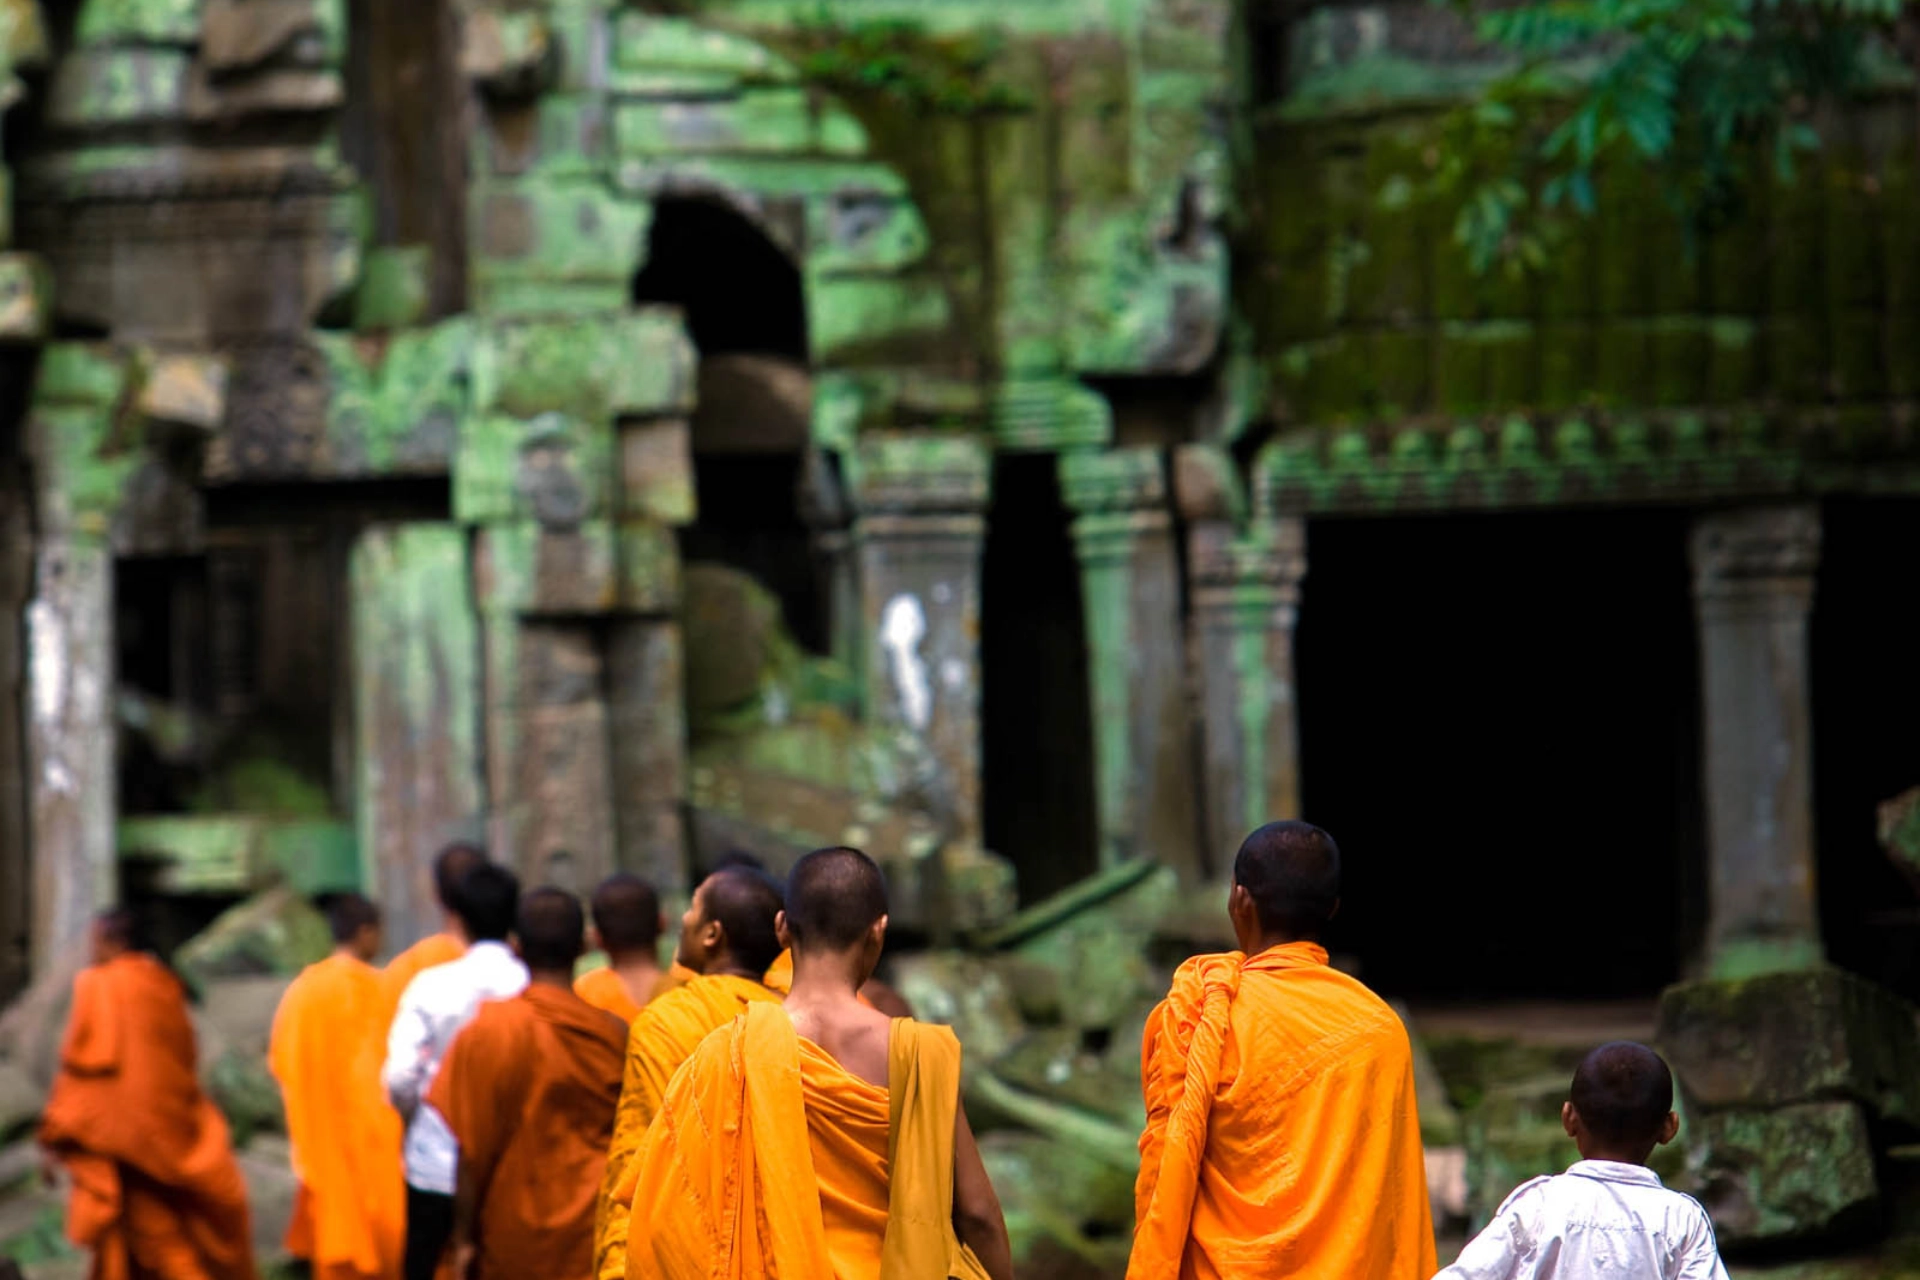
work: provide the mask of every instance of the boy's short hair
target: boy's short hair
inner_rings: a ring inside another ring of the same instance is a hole
[[[461,880],[451,906],[466,928],[470,942],[504,941],[513,930],[520,896],[519,879],[509,870],[494,863],[483,863],[469,871]]]
[[[514,927],[522,959],[534,971],[571,971],[584,949],[585,915],[578,900],[570,893],[555,887],[541,887],[528,892],[520,901]]]
[[[1657,1141],[1674,1102],[1671,1071],[1660,1056],[1644,1045],[1622,1041],[1605,1044],[1590,1052],[1575,1071],[1569,1097],[1586,1130],[1604,1142],[1625,1144]]]
[[[352,942],[363,928],[380,926],[381,916],[379,908],[366,897],[356,892],[345,892],[335,896],[327,907],[327,914],[331,936],[336,944],[347,944]]]

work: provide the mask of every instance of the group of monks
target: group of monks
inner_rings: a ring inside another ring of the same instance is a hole
[[[700,882],[682,919],[673,964],[659,965],[660,907],[651,886],[623,874],[595,892],[591,931],[577,898],[553,887],[521,894],[512,874],[457,846],[434,868],[447,928],[378,969],[380,913],[356,894],[330,904],[335,952],[296,978],[275,1017],[269,1063],[284,1092],[298,1198],[285,1246],[324,1280],[502,1280],[527,1277],[588,1280],[1010,1280],[1014,1265],[1002,1211],[961,1103],[961,1047],[949,1029],[913,1021],[896,994],[874,980],[889,924],[885,886],[876,864],[852,848],[821,849],[799,860],[782,886],[749,858],[731,858]],[[1339,852],[1329,836],[1303,823],[1274,823],[1250,835],[1236,858],[1228,911],[1242,950],[1188,960],[1147,1025],[1142,1078],[1147,1107],[1129,1280],[1252,1280],[1256,1277],[1424,1280],[1437,1269],[1407,1034],[1392,1010],[1356,981],[1330,968],[1318,940],[1339,905]],[[254,1275],[245,1192],[223,1120],[196,1083],[194,1034],[179,980],[135,942],[130,915],[114,910],[96,922],[94,964],[81,974],[40,1141],[71,1181],[69,1235],[92,1254],[98,1280],[240,1280]],[[607,967],[574,978],[589,943],[606,952]]]

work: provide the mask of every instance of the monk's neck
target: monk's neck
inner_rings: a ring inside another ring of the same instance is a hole
[[[662,971],[655,955],[651,951],[609,952],[609,966],[625,980],[646,982],[657,979]]]
[[[857,1002],[859,991],[867,979],[866,967],[858,954],[814,953],[801,954],[796,952],[794,959],[794,973],[790,997],[799,996],[809,1000]]]
[[[764,973],[756,972],[730,961],[726,961],[711,965],[704,971],[703,976],[714,977],[734,977],[761,983],[764,979]]]
[[[573,975],[571,970],[540,970],[530,969],[528,975],[529,986],[542,986],[571,991],[573,983]]]

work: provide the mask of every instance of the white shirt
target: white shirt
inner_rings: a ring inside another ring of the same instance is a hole
[[[1443,1270],[1435,1280],[1727,1280],[1708,1215],[1692,1197],[1665,1188],[1656,1174],[1644,1167],[1606,1161],[1580,1161],[1562,1175],[1534,1179],[1512,1193],[1485,1230],[1469,1242],[1454,1265]]]
[[[390,1032],[382,1079],[393,1104],[409,1119],[403,1151],[407,1184],[419,1190],[447,1195],[454,1194],[457,1144],[443,1117],[423,1101],[454,1038],[484,1001],[508,998],[520,993],[528,984],[527,969],[506,945],[495,940],[475,943],[460,959],[424,970],[412,979],[402,996]]]

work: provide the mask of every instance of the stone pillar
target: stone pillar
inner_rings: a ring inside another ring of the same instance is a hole
[[[1182,626],[1180,568],[1172,531],[1164,458],[1157,448],[1128,448],[1104,452],[1064,454],[1059,459],[1059,477],[1066,503],[1074,511],[1073,534],[1081,565],[1096,766],[1095,787],[1102,867],[1110,867],[1137,857],[1154,858],[1193,880],[1200,870],[1191,724],[1185,684],[1185,639]]]
[[[612,799],[619,866],[651,881],[665,901],[679,902],[690,893],[682,806],[686,791],[686,740],[683,647],[680,626],[673,618],[619,617],[610,626],[606,657],[614,791]]]
[[[46,536],[35,550],[34,595],[27,608],[28,694],[27,758],[31,791],[32,877],[32,961],[36,972],[49,972],[64,948],[85,934],[91,916],[117,898],[115,831],[118,785],[112,692],[115,668],[111,550],[104,539],[66,532]]]
[[[481,719],[481,640],[472,587],[467,531],[450,524],[415,524],[370,528],[353,547],[349,568],[357,760],[356,814],[365,884],[386,909],[389,935],[398,943],[431,931],[437,917],[431,880],[432,858],[452,838],[480,839],[484,824]]]
[[[1813,851],[1807,627],[1821,542],[1820,514],[1814,506],[1787,506],[1704,515],[1695,522],[1691,546],[1702,671],[1709,847],[1708,974],[1730,978],[1811,967],[1822,960]]]
[[[950,433],[875,433],[862,438],[853,461],[853,486],[865,645],[864,678],[866,716],[871,724],[905,730],[925,743],[940,774],[939,816],[955,843],[977,847],[980,836],[980,569],[990,477],[990,454],[978,438]]]
[[[1283,516],[1259,526],[1249,535],[1236,537],[1229,523],[1209,520],[1190,527],[1188,547],[1193,652],[1197,665],[1197,694],[1201,711],[1207,869],[1216,875],[1226,872],[1241,838],[1267,821],[1300,817],[1297,717],[1294,692],[1293,639],[1301,584],[1306,572],[1305,521]]]
[[[857,556],[851,524],[853,517],[845,489],[828,454],[814,449],[808,455],[800,498],[801,515],[809,529],[817,581],[827,613],[828,654],[858,678],[865,657],[866,631],[861,602]]]

